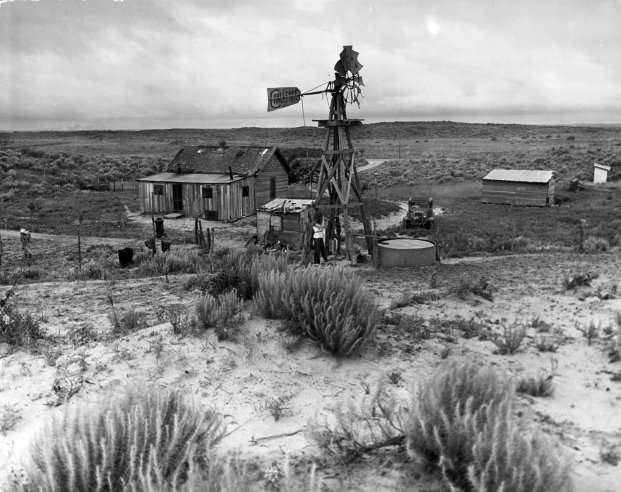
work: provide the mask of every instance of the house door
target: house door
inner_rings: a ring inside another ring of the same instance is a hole
[[[182,184],[172,184],[173,206],[174,211],[183,211],[183,199]]]

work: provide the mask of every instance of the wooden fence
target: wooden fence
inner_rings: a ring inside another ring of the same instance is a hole
[[[129,191],[138,192],[138,183],[135,181],[114,181],[108,183],[109,191],[118,192],[125,191]]]

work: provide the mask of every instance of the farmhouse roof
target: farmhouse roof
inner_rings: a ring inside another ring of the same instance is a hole
[[[222,184],[231,183],[244,178],[240,175],[233,175],[233,178],[229,173],[209,174],[185,173],[179,173],[165,172],[138,179],[136,181],[153,182],[191,183],[202,184]]]
[[[501,181],[516,182],[539,183],[547,183],[554,178],[554,171],[550,170],[518,170],[494,169],[487,174],[483,179],[485,181]]]
[[[253,175],[260,171],[274,155],[288,171],[288,167],[284,158],[276,147],[262,146],[221,146],[217,145],[209,146],[202,145],[185,147],[180,150],[169,165],[167,171],[181,173],[229,173],[229,168],[235,173],[249,175]]]
[[[257,210],[267,212],[297,213],[314,204],[314,199],[305,199],[277,198],[259,207]]]

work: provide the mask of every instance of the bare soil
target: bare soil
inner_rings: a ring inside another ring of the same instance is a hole
[[[58,340],[44,343],[38,353],[10,352],[0,346],[0,394],[2,403],[18,410],[20,420],[0,437],[0,470],[4,476],[28,451],[28,446],[44,418],[62,409],[53,385],[76,385],[80,389],[66,405],[106,397],[128,383],[155,382],[166,387],[183,388],[206,405],[217,407],[226,417],[231,431],[222,444],[223,450],[241,449],[267,466],[287,453],[299,459],[316,460],[329,490],[443,490],[438,477],[409,471],[407,463],[378,453],[347,469],[324,460],[306,432],[310,421],[325,415],[340,401],[359,400],[382,380],[405,392],[447,359],[478,360],[514,377],[549,372],[554,374],[555,395],[548,398],[520,397],[520,415],[559,440],[575,464],[573,471],[577,490],[617,491],[621,473],[621,383],[612,378],[621,371],[621,362],[609,362],[608,350],[618,332],[603,333],[589,345],[577,327],[594,320],[603,328],[614,325],[615,313],[621,310],[621,299],[601,299],[595,295],[616,286],[621,275],[621,260],[616,252],[593,255],[558,253],[449,259],[434,267],[378,269],[366,264],[354,267],[386,312],[386,317],[408,316],[409,322],[381,325],[375,342],[358,358],[337,360],[307,342],[293,348],[276,321],[265,320],[255,313],[250,302],[246,307],[248,318],[235,341],[219,342],[212,332],[201,338],[176,336],[160,314],[163,307],[177,306],[190,309],[199,292],[188,292],[182,287],[188,275],[148,278],[120,278],[114,281],[50,281],[17,285],[15,298],[22,310],[39,315],[47,332]],[[478,318],[488,334],[500,333],[502,325],[515,320],[529,324],[535,317],[550,325],[545,333],[532,326],[521,348],[514,355],[499,355],[489,336],[466,339],[458,329],[439,329],[438,321],[457,318]],[[81,347],[57,341],[72,328],[88,322],[102,334],[111,332],[109,294],[120,313],[132,309],[143,312],[150,326],[119,338],[91,342]],[[493,302],[470,294],[459,298],[455,289],[462,278],[477,279],[485,277],[493,289]],[[591,287],[564,292],[562,278],[580,271],[600,273]],[[73,237],[35,236],[37,247],[49,251],[66,248]],[[405,294],[436,292],[436,299],[392,308]],[[225,245],[239,247],[253,228],[241,225],[229,233]],[[560,340],[557,352],[543,354],[536,346],[541,337],[556,334]],[[53,269],[60,267],[43,254],[36,261]],[[95,239],[99,243],[119,245],[118,238]],[[427,338],[416,335],[424,325],[433,333]],[[280,400],[279,413],[272,411],[274,400]]]

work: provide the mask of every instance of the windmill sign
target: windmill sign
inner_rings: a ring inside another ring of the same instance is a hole
[[[281,87],[277,88],[267,88],[268,104],[267,112],[272,111],[285,107],[296,104],[300,101],[301,95],[301,91],[296,87]]]

